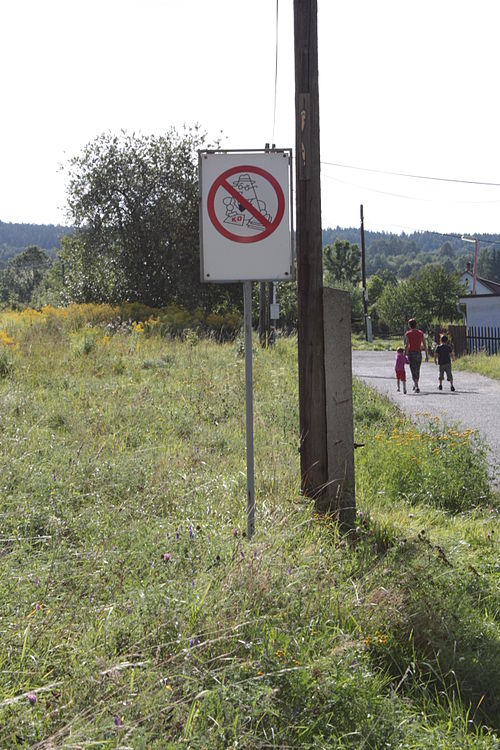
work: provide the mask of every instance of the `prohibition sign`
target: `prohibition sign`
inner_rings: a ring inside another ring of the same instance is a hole
[[[283,217],[285,206],[285,200],[282,188],[273,175],[260,167],[248,165],[241,165],[229,169],[219,175],[210,188],[207,199],[207,210],[211,221],[218,232],[228,239],[238,243],[252,243],[260,241],[272,234],[279,226]],[[240,172],[246,172],[259,175],[269,182],[275,193],[277,200],[277,208],[275,217],[271,221],[259,211],[258,207],[244,197],[227,179]],[[215,200],[218,190],[226,191],[232,197],[265,228],[252,236],[241,236],[225,228],[217,216],[215,210]]]

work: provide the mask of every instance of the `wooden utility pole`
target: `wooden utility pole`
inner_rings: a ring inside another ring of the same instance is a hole
[[[313,499],[318,510],[325,511],[330,510],[327,491],[328,474],[323,308],[323,279],[320,178],[319,113],[317,22],[317,0],[294,0],[294,32],[296,109],[296,228],[298,307],[299,406],[301,443],[300,453],[301,461],[302,492]]]
[[[365,244],[364,221],[363,205],[360,205],[360,218],[361,226],[360,224],[361,242],[361,259],[362,281],[363,304],[365,333],[366,340],[368,340],[368,320],[367,297],[366,278],[365,255]]]

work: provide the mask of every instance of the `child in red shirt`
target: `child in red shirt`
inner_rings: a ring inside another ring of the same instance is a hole
[[[399,347],[396,352],[395,369],[396,376],[397,382],[397,389],[400,393],[400,383],[404,384],[403,385],[403,393],[406,394],[407,393],[406,386],[406,378],[405,365],[410,363],[407,356],[406,356],[402,347]]]

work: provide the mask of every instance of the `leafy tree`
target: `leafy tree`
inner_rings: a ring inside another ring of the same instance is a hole
[[[400,237],[392,234],[387,234],[384,238],[376,239],[370,244],[370,253],[377,254],[379,253],[385,256],[397,256],[401,255],[412,256],[418,253],[419,248],[414,240],[410,240],[404,235]]]
[[[488,280],[500,282],[500,250],[494,247],[492,248],[485,248],[481,249],[478,260],[478,274],[484,278],[488,279]]]
[[[367,282],[368,306],[368,313],[371,317],[373,330],[375,333],[381,330],[380,321],[380,317],[378,311],[378,302],[386,286],[393,287],[397,284],[397,280],[394,274],[389,271],[384,271],[379,275],[375,275],[370,277]]]
[[[330,286],[337,286],[337,282],[346,282],[349,284],[355,284],[359,283],[361,275],[361,266],[360,268],[361,254],[358,245],[349,243],[347,240],[336,239],[333,245],[327,245],[323,250],[323,259],[325,283]]]
[[[452,321],[459,317],[456,307],[457,300],[464,290],[457,272],[447,273],[442,265],[431,265],[422,269],[394,287],[386,287],[378,301],[377,308],[380,318],[388,324],[393,330],[399,330],[411,316],[416,317],[419,324],[428,329],[433,321],[440,323],[447,321]]]
[[[447,274],[452,274],[455,270],[455,266],[453,262],[450,258],[446,258],[442,264],[444,269]]]
[[[500,249],[494,247],[491,252],[491,267],[490,271],[491,275],[488,279],[495,281],[500,282]]]
[[[410,276],[413,271],[413,267],[411,262],[405,261],[399,268],[399,277],[405,279],[406,279]]]
[[[378,275],[383,280],[386,285],[388,284],[395,285],[397,284],[397,279],[395,274],[391,270],[387,269],[381,271]]]
[[[297,285],[294,280],[289,282],[281,282],[277,284],[277,300],[280,306],[280,315],[279,328],[286,332],[290,333],[297,328],[298,320],[298,310]]]
[[[377,302],[376,308],[379,319],[387,325],[392,332],[402,332],[408,319],[414,314],[415,306],[415,299],[413,293],[413,289],[410,281],[406,280],[394,285],[386,285],[380,297]]]
[[[66,285],[64,291],[65,301],[82,303],[91,302],[104,302],[117,303],[128,298],[124,290],[125,284],[123,279],[124,275],[119,262],[119,258],[114,258],[111,253],[105,252],[99,253],[91,233],[83,233],[63,238],[61,255],[66,271]]]
[[[52,265],[49,256],[37,246],[31,246],[8,260],[7,267],[0,273],[0,298],[2,302],[14,305],[28,305],[32,300],[33,294]]]
[[[419,309],[419,318],[429,326],[433,319],[439,324],[445,321],[452,321],[458,317],[457,306],[458,297],[465,292],[458,273],[448,273],[442,265],[431,265],[421,269],[411,280],[415,287],[416,298]]]
[[[30,300],[30,305],[38,309],[45,305],[59,306],[67,302],[67,298],[64,292],[64,275],[63,264],[58,256],[52,264],[35,289]]]
[[[372,255],[367,252],[366,265],[366,270],[368,275],[370,276],[374,274],[381,275],[385,271],[389,270],[389,264],[387,258],[383,254],[379,253]]]
[[[65,239],[62,255],[67,267],[67,290],[71,299],[82,301],[136,301],[153,306],[161,306],[173,300],[191,308],[229,293],[228,286],[222,291],[199,282],[199,204],[197,152],[205,143],[205,135],[194,127],[179,135],[173,128],[165,136],[148,136],[103,134],[85,146],[81,154],[70,161],[68,167],[68,218],[79,231],[76,236]]]
[[[441,256],[444,256],[452,259],[456,257],[456,253],[455,250],[452,245],[449,241],[445,241],[447,242],[444,242],[439,251]]]
[[[375,304],[381,295],[387,283],[378,275],[374,275],[368,279],[367,284],[367,292],[368,300],[371,305]]]
[[[492,264],[489,249],[487,248],[482,248],[479,253],[478,262],[478,274],[484,278],[491,279],[492,268]]]

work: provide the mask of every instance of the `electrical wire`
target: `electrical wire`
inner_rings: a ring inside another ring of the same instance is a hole
[[[457,201],[446,199],[439,199],[413,196],[380,190],[337,178],[327,174],[322,170],[321,175],[325,178],[353,187],[366,191],[398,198],[419,201],[435,203],[445,203],[461,205],[483,205],[500,203],[500,199],[481,201]]]
[[[273,121],[271,144],[274,144],[275,140],[276,110],[277,110],[277,93],[278,71],[278,50],[279,28],[279,0],[276,0],[275,38],[275,69],[274,92]]]
[[[380,170],[338,163],[322,161],[322,165],[368,172],[423,180],[447,182],[461,184],[468,184],[484,186],[500,187],[500,183],[469,180],[439,177],[396,172],[384,170]]]
[[[500,187],[500,183],[476,181],[419,175],[367,168],[324,161],[320,161],[321,165],[341,168],[400,177],[451,183],[495,187]],[[422,197],[411,196],[379,190],[336,178],[327,174],[322,170],[322,177],[344,184],[348,185],[371,192],[398,198],[418,201],[431,202],[440,202],[469,205],[473,204],[478,205],[499,203],[500,200],[480,201],[456,201],[444,199],[439,200]],[[393,225],[396,228],[418,232],[423,232],[450,239],[461,239],[461,235],[455,235],[442,233],[429,230],[424,230]],[[500,245],[500,241],[487,238],[478,239],[478,243],[484,245]]]

